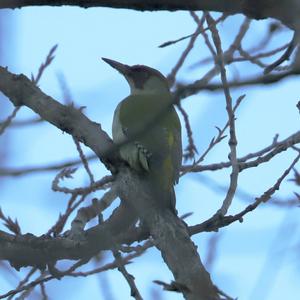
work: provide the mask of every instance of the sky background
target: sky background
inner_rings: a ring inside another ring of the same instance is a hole
[[[44,7],[1,12],[0,18],[2,41],[0,48],[1,64],[7,66],[10,71],[27,75],[35,74],[52,46],[58,44],[55,60],[44,74],[39,84],[40,88],[47,94],[62,102],[63,97],[58,78],[64,76],[76,106],[86,106],[85,114],[92,120],[101,123],[102,128],[110,134],[113,112],[119,101],[128,95],[129,90],[126,82],[117,72],[102,61],[101,57],[111,58],[128,64],[144,64],[159,69],[165,76],[169,73],[187,45],[187,40],[162,49],[157,47],[163,42],[179,38],[195,31],[196,27],[188,12],[167,12],[143,13],[126,10],[63,8],[48,8]],[[246,216],[243,223],[235,223],[217,233],[208,233],[192,236],[205,263],[208,252],[208,243],[214,235],[219,235],[216,259],[210,269],[213,280],[220,288],[233,297],[250,300],[254,299],[267,300],[295,299],[295,295],[299,295],[299,265],[296,248],[299,232],[299,209],[287,210],[264,205]],[[247,95],[237,114],[238,157],[270,145],[275,134],[279,134],[279,139],[283,139],[299,129],[299,113],[295,107],[299,99],[297,78],[290,78],[272,86],[249,87],[232,91],[232,98],[237,99],[242,93]],[[66,196],[51,191],[51,183],[56,173],[39,173],[17,178],[9,177],[0,177],[0,205],[5,214],[17,219],[24,233],[43,234],[56,220],[59,213],[64,211],[67,201]],[[8,129],[0,138],[0,150],[5,160],[1,163],[10,167],[21,167],[43,165],[78,157],[72,138],[50,125],[44,124]],[[190,225],[199,223],[210,217],[220,206],[224,198],[229,180],[230,169],[225,171],[190,174],[183,177],[176,189],[179,214],[195,212],[187,221]],[[116,270],[85,278],[55,280],[46,285],[50,299],[130,299],[130,291],[123,277]],[[189,116],[200,155],[216,132],[215,126],[223,127],[226,122],[225,101],[222,93],[202,92],[183,101],[183,105]],[[240,174],[239,190],[230,209],[231,214],[238,212],[275,183],[278,178],[295,157],[294,151],[287,151],[257,169],[250,169]],[[160,287],[153,285],[152,280],[172,281],[172,275],[164,264],[157,250],[151,249],[127,268],[136,277],[136,283],[145,299],[183,299],[179,295],[165,292],[159,296]],[[193,70],[188,67],[210,54],[200,38],[178,77],[182,81],[189,82],[208,71],[206,65]],[[234,34],[243,20],[241,16],[233,16],[220,26],[224,48],[233,40]],[[254,21],[245,42],[245,47],[256,44],[262,40],[267,29],[267,21]],[[28,270],[22,268],[21,272],[0,277],[0,294],[13,289],[18,281]],[[205,163],[226,161],[229,151],[227,142],[223,142],[210,153]],[[78,169],[72,181],[63,181],[67,186],[82,186],[88,184],[88,178],[83,169]],[[276,195],[281,198],[293,196],[295,188],[291,182],[285,181]],[[281,45],[289,41],[291,33],[285,29],[270,45]],[[0,114],[1,120],[14,109],[2,96]],[[108,172],[95,160],[91,165],[97,180]],[[257,73],[257,69],[250,66],[238,69],[242,77]],[[28,109],[22,108],[17,119],[30,119],[35,115]],[[234,67],[229,67],[230,77],[238,72]],[[29,299],[40,299],[39,289]],[[92,262],[83,269],[92,269],[96,264]],[[103,253],[108,262],[111,258],[109,253]],[[67,261],[59,265],[66,269]],[[84,146],[85,153],[91,153]],[[183,139],[186,146],[185,131]]]

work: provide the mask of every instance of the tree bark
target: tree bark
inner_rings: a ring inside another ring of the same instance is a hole
[[[0,8],[12,8],[12,9],[31,6],[60,6],[64,5],[75,6],[86,8],[93,7],[104,7],[130,9],[141,11],[159,11],[164,10],[171,11],[175,11],[179,10],[184,11],[208,11],[225,13],[230,14],[243,14],[251,18],[258,19],[273,18],[277,19],[287,26],[295,30],[299,30],[300,23],[299,19],[300,9],[300,0],[221,0],[142,0],[144,1],[136,0],[66,0],[0,0]]]
[[[127,169],[121,169],[117,179],[119,190],[119,194],[122,200],[128,203],[136,209],[137,213],[149,229],[150,233],[154,240],[155,245],[160,251],[165,262],[173,274],[176,285],[183,294],[186,299],[193,300],[214,300],[219,299],[217,291],[211,280],[209,273],[206,271],[202,263],[196,247],[189,235],[188,228],[185,223],[169,210],[157,207],[156,203],[151,194],[151,187],[149,187],[147,182],[133,172],[132,170]]]

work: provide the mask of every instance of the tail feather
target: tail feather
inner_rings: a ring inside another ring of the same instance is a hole
[[[170,205],[171,209],[175,214],[176,216],[178,213],[176,209],[176,196],[175,191],[173,186],[171,187],[170,196]]]
[[[176,204],[176,196],[175,191],[173,186],[169,189],[164,191],[160,191],[157,195],[157,200],[158,202],[162,207],[170,209],[175,215],[177,215]]]

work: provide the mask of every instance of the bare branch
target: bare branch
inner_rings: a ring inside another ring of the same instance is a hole
[[[110,190],[104,194],[100,200],[97,200],[95,197],[92,201],[92,205],[79,209],[74,219],[71,224],[71,229],[69,233],[68,232],[68,237],[74,237],[82,235],[86,224],[88,222],[95,217],[100,215],[105,209],[109,207],[112,203],[118,196],[116,192],[115,186],[112,186]]]
[[[184,64],[185,60],[192,49],[196,40],[199,35],[204,29],[203,30],[204,16],[199,23],[197,28],[195,32],[191,37],[189,42],[186,48],[182,53],[178,61],[170,73],[167,77],[168,80],[171,87],[174,84],[176,75],[183,64]],[[195,17],[196,15],[195,13],[191,12],[190,14]]]
[[[21,233],[21,229],[19,225],[17,220],[13,221],[10,217],[6,217],[0,207],[0,219],[4,221],[4,225],[12,232],[16,235],[22,234]]]
[[[190,159],[194,158],[195,154],[198,153],[196,146],[194,142],[192,129],[189,120],[188,115],[181,105],[182,104],[178,103],[177,106],[182,115],[184,119],[186,131],[187,131],[188,141],[188,145],[185,150],[184,157],[184,159]]]
[[[10,116],[7,117],[6,120],[5,120],[1,123],[0,124],[0,135],[2,135],[4,131],[5,131],[7,127],[9,127],[12,121],[16,116],[18,111],[19,111],[20,107],[15,107],[13,111]]]
[[[232,89],[233,88],[239,88],[244,86],[253,85],[266,85],[273,84],[282,80],[288,77],[296,76],[300,74],[300,69],[293,69],[277,74],[273,74],[261,76],[256,76],[248,79],[228,82],[228,87]],[[201,80],[195,83],[186,85],[177,85],[176,93],[181,100],[189,96],[205,90],[210,91],[216,91],[224,89],[222,84],[209,84]]]
[[[282,63],[287,60],[289,60],[290,57],[296,47],[298,43],[298,35],[295,31],[292,40],[286,50],[280,58],[266,68],[265,67],[264,74],[268,74],[269,73]]]
[[[0,176],[20,176],[29,174],[33,173],[46,172],[53,171],[57,171],[68,168],[77,166],[78,165],[82,163],[81,159],[71,159],[73,160],[68,160],[64,162],[60,163],[59,162],[47,165],[35,166],[28,166],[21,168],[0,168]],[[93,154],[85,156],[87,161],[92,161],[98,158],[95,154],[94,154]]]
[[[182,166],[181,170],[182,172],[180,176],[184,176],[186,174],[190,172],[196,172],[195,170],[199,168],[203,168],[205,166],[200,166],[199,163],[201,163],[205,158],[208,153],[219,143],[226,137],[225,132],[229,125],[229,121],[227,121],[227,122],[223,128],[221,129],[218,127],[215,128],[218,130],[218,135],[211,140],[207,148],[199,158],[192,165],[188,166],[189,165]],[[233,110],[235,112],[244,98],[245,98],[245,95],[243,95],[238,98],[234,107]],[[232,165],[228,162],[228,167]]]
[[[67,132],[76,137],[80,141],[88,145],[97,155],[103,159],[114,154],[112,141],[106,133],[102,131],[99,124],[92,122],[78,110],[70,106],[65,106],[46,95],[25,76],[23,75],[15,75],[7,71],[7,69],[0,67],[0,90],[12,101],[15,106],[25,105],[30,108],[38,114],[44,119],[51,123],[63,131]]]
[[[298,162],[300,158],[300,151],[297,156],[290,165],[278,179],[274,185],[265,192],[259,197],[255,199],[255,202],[247,206],[244,210],[237,214],[233,216],[223,216],[219,214],[215,214],[213,217],[202,223],[194,226],[190,226],[190,234],[193,234],[205,231],[217,231],[219,228],[227,226],[232,223],[236,221],[243,222],[243,217],[248,213],[256,209],[259,205],[268,201],[277,190],[279,190],[280,186],[282,182]]]
[[[50,50],[45,60],[45,62],[40,65],[37,76],[35,78],[32,74],[31,80],[36,84],[39,82],[43,74],[46,69],[52,62],[55,57],[54,54],[58,46],[56,43]]]
[[[31,277],[37,270],[37,268],[31,268],[31,269],[24,278],[24,279],[21,280],[16,288],[17,289],[21,288],[22,287],[29,281]],[[12,295],[8,297],[7,300],[11,300],[13,299],[13,295]]]
[[[225,66],[223,58],[223,54],[220,37],[216,27],[212,18],[209,13],[206,13],[206,19],[211,28],[210,28],[215,47],[216,47],[217,53],[215,56],[215,64],[220,66],[221,80],[223,85],[225,98],[226,98],[226,110],[228,115],[229,129],[229,135],[230,135],[228,144],[230,148],[230,162],[232,167],[232,171],[230,177],[230,183],[228,191],[224,200],[222,206],[218,212],[225,216],[230,206],[234,196],[237,186],[238,177],[239,171],[239,167],[237,159],[237,140],[235,130],[235,117],[233,108],[232,104],[232,100],[229,89],[227,79]]]
[[[118,269],[126,280],[130,288],[131,292],[131,296],[135,298],[137,300],[141,300],[143,299],[136,285],[134,280],[135,280],[134,276],[129,273],[128,272],[125,267],[124,263],[122,261],[122,257],[119,251],[113,251],[114,256],[116,261],[118,265]]]
[[[189,38],[193,38],[194,35],[197,35],[202,33],[202,31],[206,31],[210,28],[208,27],[207,27],[202,30],[202,28],[198,34],[198,30],[194,33],[183,37],[178,39],[166,42],[158,46],[159,48],[163,48],[177,43],[184,40]],[[216,20],[217,23],[223,21],[227,18],[228,15],[224,14]]]
[[[58,45],[56,45],[52,47],[49,52],[44,63],[42,63],[40,67],[36,78],[35,78],[32,76],[31,80],[36,84],[38,83],[40,79],[46,68],[50,65],[54,58],[54,53]],[[3,133],[7,127],[11,125],[12,121],[16,116],[18,111],[19,111],[20,107],[16,106],[14,110],[10,116],[8,116],[6,120],[1,123],[0,124],[0,135],[3,134]]]
[[[88,164],[88,161],[80,145],[80,143],[77,139],[73,137],[73,140],[75,144],[81,160],[86,171],[90,179],[90,183],[92,186],[95,182],[94,177],[92,173]]]
[[[88,186],[83,188],[76,188],[72,189],[65,187],[60,187],[59,185],[59,181],[65,178],[73,178],[73,173],[77,170],[75,169],[63,169],[62,171],[57,174],[52,183],[52,188],[54,191],[61,192],[68,194],[77,194],[75,195],[83,194],[87,194],[95,191],[101,189],[106,189],[108,184],[112,182],[113,180],[113,176],[106,176],[99,180],[95,182],[94,182]]]
[[[239,170],[242,171],[248,168],[255,167],[263,163],[270,161],[273,157],[299,143],[300,143],[300,130],[280,142],[277,141],[277,137],[272,144],[256,152],[250,153],[238,159],[239,166]],[[187,165],[182,167],[182,172],[186,173],[187,172],[198,172],[219,170],[225,168],[231,167],[231,163],[229,160],[228,162],[224,162],[211,164],[207,165]],[[256,157],[258,158],[247,163],[248,159],[249,160]]]

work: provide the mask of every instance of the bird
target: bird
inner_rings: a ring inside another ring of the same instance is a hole
[[[128,83],[130,88],[130,94],[118,104],[114,112],[112,127],[113,142],[120,145],[119,152],[121,159],[125,161],[136,173],[148,182],[154,195],[155,203],[159,206],[170,210],[177,214],[176,205],[176,197],[174,189],[174,185],[178,183],[182,161],[182,149],[181,126],[180,120],[173,103],[172,94],[169,87],[167,79],[156,69],[143,65],[136,65],[130,66],[108,58],[101,58],[108,64],[124,76]]]

